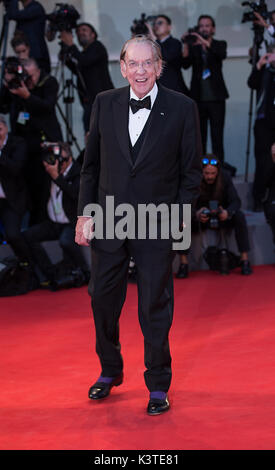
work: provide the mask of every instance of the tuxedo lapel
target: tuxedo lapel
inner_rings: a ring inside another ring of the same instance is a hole
[[[163,88],[158,83],[158,93],[154,104],[150,113],[148,126],[141,149],[135,163],[135,167],[139,165],[150,153],[153,148],[158,142],[159,138],[162,134],[164,127],[166,123],[167,115],[167,106]]]
[[[113,102],[113,120],[116,133],[119,144],[123,155],[132,167],[133,164],[130,152],[129,143],[129,134],[128,130],[129,112],[129,103],[130,87],[126,87],[122,89],[120,96],[116,98]]]

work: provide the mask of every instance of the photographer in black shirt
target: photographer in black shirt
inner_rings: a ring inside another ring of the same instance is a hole
[[[74,43],[72,32],[68,31],[62,31],[60,35],[61,41],[66,47],[63,51],[65,54],[65,63],[78,78],[78,85],[79,97],[84,110],[83,118],[85,134],[89,129],[89,124],[92,105],[96,96],[100,92],[113,88],[113,84],[111,80],[108,68],[108,55],[105,47],[97,38],[97,33],[93,26],[88,23],[79,23],[76,29],[76,32],[79,44],[84,48],[81,52]]]
[[[30,46],[30,56],[35,59],[41,69],[45,70],[45,72],[49,73],[51,69],[48,49],[45,38],[45,33],[46,15],[43,7],[37,0],[21,0],[23,7],[22,11],[18,8],[18,0],[9,0],[7,12],[9,19],[16,21],[16,30],[21,31],[25,36]]]
[[[45,181],[45,173],[41,161],[41,147],[40,145],[43,140],[54,141],[62,140],[62,135],[60,126],[56,116],[55,107],[57,101],[58,87],[57,80],[40,69],[34,59],[28,59],[20,62],[16,59],[8,58],[5,64],[4,81],[4,85],[1,90],[0,111],[4,113],[10,113],[10,119],[11,129],[13,134],[24,138],[27,144],[28,158],[26,169],[26,178],[32,206],[30,223],[37,223],[39,219],[43,218],[40,197],[44,187]],[[22,64],[25,75],[25,81],[21,80],[17,73],[13,73],[19,63],[19,70]]]
[[[218,230],[221,229],[229,229],[234,228],[236,241],[240,254],[241,273],[248,276],[252,271],[248,257],[249,246],[248,231],[245,217],[242,211],[240,210],[241,202],[230,176],[227,171],[223,170],[219,161],[214,155],[209,154],[202,158],[203,176],[200,193],[199,197],[196,204],[196,212],[192,220],[192,231],[196,232],[210,228]],[[178,278],[186,278],[188,275],[188,261],[187,256],[189,250],[180,252],[181,258],[181,263],[177,275]]]

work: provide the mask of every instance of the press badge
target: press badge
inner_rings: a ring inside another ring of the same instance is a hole
[[[205,80],[211,76],[211,71],[209,69],[205,69],[204,71],[203,69],[202,78],[204,80]]]
[[[25,125],[26,123],[30,118],[30,114],[27,112],[20,112],[18,116],[17,123],[22,124],[20,125]]]

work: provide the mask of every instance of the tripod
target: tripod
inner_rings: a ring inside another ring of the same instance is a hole
[[[254,36],[252,50],[252,68],[254,69],[258,60],[259,56],[259,51],[264,38],[264,27],[254,24],[252,28],[254,32]],[[251,89],[250,93],[249,110],[248,128],[247,147],[246,155],[245,178],[245,182],[249,181],[248,180],[249,160],[250,156],[251,136],[251,131],[253,114],[254,94],[255,90]]]
[[[1,59],[2,66],[1,69],[0,88],[2,88],[4,76],[4,64],[6,57],[7,45],[8,41],[9,21],[9,20],[7,12],[5,12],[3,18],[3,25],[0,37],[0,43]]]
[[[65,105],[65,114],[63,111],[59,103],[57,101],[57,108],[63,120],[66,127],[66,139],[69,144],[75,144],[76,147],[79,153],[82,151],[73,132],[73,123],[72,106],[75,100],[74,95],[74,91],[78,87],[74,84],[73,77],[73,73],[71,72],[71,79],[65,79],[65,74],[64,70],[66,57],[62,54],[57,66],[56,76],[60,67],[61,67],[61,77],[62,89],[58,97],[59,100],[63,95],[63,102]]]

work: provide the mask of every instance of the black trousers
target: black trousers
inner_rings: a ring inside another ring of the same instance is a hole
[[[29,250],[21,231],[22,217],[14,211],[14,210],[10,205],[7,199],[0,198],[0,219],[3,225],[5,233],[6,240],[11,246],[15,254],[21,262],[25,262],[29,260]]]
[[[144,353],[146,370],[144,374],[145,382],[149,391],[168,391],[171,381],[171,360],[168,337],[170,328],[172,323],[174,298],[173,293],[172,260],[173,254],[171,249],[162,249],[153,241],[149,241],[147,245],[142,241],[137,240],[133,241],[127,240],[115,253],[109,253],[92,247],[92,269],[89,290],[91,296],[96,335],[96,351],[100,359],[103,376],[116,376],[123,370],[123,361],[119,336],[119,319],[126,295],[128,269],[131,255],[135,260],[137,271],[138,303],[138,312],[140,324],[144,338]]]
[[[267,182],[272,170],[274,164],[271,157],[271,147],[275,140],[275,129],[270,127],[269,122],[265,119],[256,119],[254,129],[255,145],[254,149],[255,157],[255,171],[253,187],[253,196],[255,201],[261,201],[265,195]]]
[[[222,163],[224,160],[224,152],[223,137],[224,133],[225,111],[225,100],[220,101],[198,102],[198,106],[200,118],[201,133],[202,139],[202,145],[204,154],[206,153],[207,145],[207,138],[208,122],[210,123],[210,127],[212,147],[212,152]]]
[[[74,240],[75,236],[75,227],[71,224],[62,224],[54,222],[48,219],[41,223],[31,227],[23,233],[25,239],[31,253],[33,263],[39,267],[45,279],[51,279],[53,268],[51,261],[45,250],[40,243],[44,241],[58,240],[64,254],[71,262],[76,267],[81,267],[85,271],[90,271],[80,246],[77,245]]]
[[[264,211],[267,223],[270,225],[272,231],[273,237],[273,241],[275,245],[275,201],[266,201],[268,202],[264,203]]]
[[[221,229],[229,230],[234,229],[235,231],[235,238],[240,253],[247,252],[251,249],[250,248],[247,225],[244,213],[239,209],[232,217],[231,219],[218,223]],[[192,223],[192,232],[196,233],[202,230],[202,231],[210,228],[209,223],[200,223],[195,219]],[[180,251],[177,253],[188,255],[190,248],[189,250]]]

